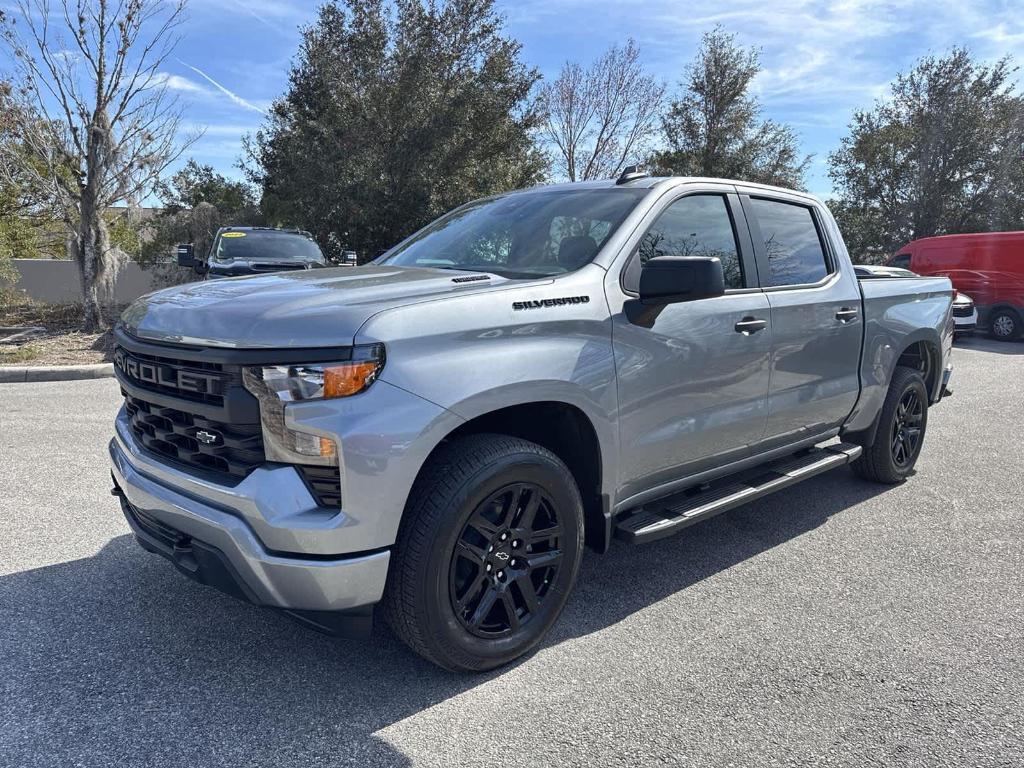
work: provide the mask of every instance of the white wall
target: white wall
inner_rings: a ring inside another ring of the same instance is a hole
[[[41,259],[15,259],[11,261],[20,275],[14,287],[23,291],[31,298],[47,303],[76,303],[81,301],[81,291],[77,267],[73,261]],[[154,279],[154,270],[142,268],[134,262],[128,262],[119,273],[115,288],[115,301],[119,304],[126,303],[161,286]]]

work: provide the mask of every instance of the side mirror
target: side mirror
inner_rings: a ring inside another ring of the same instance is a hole
[[[190,242],[189,244],[179,244],[177,247],[177,262],[180,267],[195,267],[194,250],[193,246]]]
[[[659,256],[648,260],[641,270],[639,285],[639,298],[645,304],[666,304],[713,297],[723,295],[725,291],[723,267],[718,257],[696,256]]]

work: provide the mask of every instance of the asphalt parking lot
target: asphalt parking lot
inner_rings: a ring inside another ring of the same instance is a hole
[[[0,766],[192,765],[196,766],[423,765],[551,766],[748,765],[1020,766],[1024,756],[1024,346],[973,338],[957,345],[952,398],[933,410],[918,474],[902,486],[887,489],[858,480],[844,468],[689,529],[683,536],[635,549],[620,544],[603,557],[588,553],[574,599],[541,650],[510,668],[474,678],[449,674],[424,663],[382,629],[370,643],[330,639],[190,582],[135,544],[109,490],[106,447],[119,398],[114,380],[0,385],[0,707]]]

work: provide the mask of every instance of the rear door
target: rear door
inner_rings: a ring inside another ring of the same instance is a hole
[[[825,212],[805,198],[753,191],[740,195],[754,245],[762,288],[771,308],[771,356],[765,448],[792,442],[840,427],[855,405],[859,392],[859,371],[863,324],[860,288],[853,271],[840,269],[841,257],[829,236]]]
[[[620,469],[620,500],[709,467],[747,455],[751,445],[761,440],[765,429],[771,331],[767,298],[758,288],[753,252],[737,195],[731,185],[691,184],[657,204],[627,246],[625,262],[618,262],[606,277],[606,291],[612,315],[612,336],[619,391]],[[663,255],[716,255],[723,263],[727,290],[724,296],[648,307],[636,300],[640,272],[647,259]]]

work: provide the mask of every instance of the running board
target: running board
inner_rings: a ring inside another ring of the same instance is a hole
[[[814,448],[761,466],[742,474],[748,479],[740,481],[728,478],[719,481],[721,485],[702,486],[651,503],[616,519],[615,537],[633,544],[645,543],[669,536],[695,523],[772,493],[839,466],[847,464],[859,457],[862,451],[861,446],[847,443],[840,443],[821,448]]]

